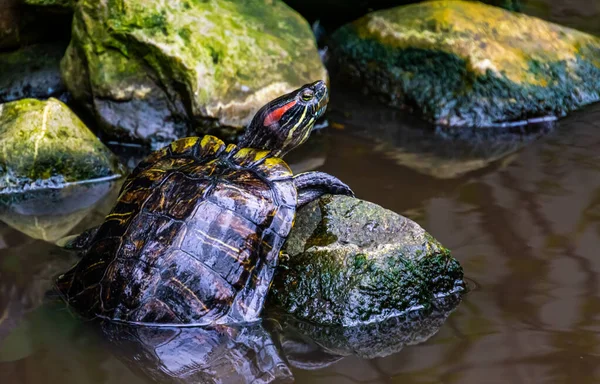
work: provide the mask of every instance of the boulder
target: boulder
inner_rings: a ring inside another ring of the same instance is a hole
[[[286,242],[284,251],[287,255],[282,258],[269,295],[269,305],[309,322],[322,325],[354,326],[383,321],[410,311],[428,309],[435,300],[461,292],[464,288],[462,268],[446,249],[416,223],[406,218],[372,203],[349,197],[327,195],[298,210],[294,227]]]
[[[0,105],[0,196],[37,189],[61,188],[69,184],[104,180],[117,179],[125,174],[125,170],[118,160],[65,104],[54,98],[44,101],[25,99]]]
[[[600,100],[600,39],[591,35],[534,18],[477,2],[463,1],[431,1],[374,12],[337,30],[332,36],[332,55],[342,74],[348,76],[388,105],[413,111],[428,121],[442,126],[469,127],[487,127],[546,116],[561,117],[585,105]]]
[[[150,0],[126,0],[122,2],[82,0],[75,7],[72,39],[62,64],[62,71],[67,87],[75,99],[92,112],[109,140],[147,144],[156,149],[180,137],[214,133],[225,139],[233,138],[250,120],[260,107],[275,98],[310,82],[327,78],[327,72],[321,62],[310,27],[304,19],[281,1],[263,0],[244,2],[217,0],[206,2]]]
[[[60,61],[66,49],[66,44],[58,43],[51,44],[38,44],[25,47],[15,51],[0,54],[0,103],[4,103],[25,98],[45,99],[51,97],[63,97],[66,91],[61,79],[60,68]]]

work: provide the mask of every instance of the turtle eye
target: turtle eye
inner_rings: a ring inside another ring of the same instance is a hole
[[[305,89],[302,93],[301,96],[303,101],[309,101],[314,97],[314,93],[313,91],[309,89]]]

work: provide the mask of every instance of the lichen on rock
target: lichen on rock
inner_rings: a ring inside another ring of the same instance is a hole
[[[76,4],[72,40],[62,64],[64,79],[75,99],[94,112],[102,129],[115,140],[145,142],[156,148],[183,136],[215,132],[224,138],[232,136],[244,127],[260,107],[269,101],[306,83],[327,78],[327,73],[320,59],[310,27],[302,17],[280,1],[266,0],[243,2],[216,0],[207,2],[152,0],[98,1],[82,0]]]
[[[503,122],[524,120],[541,116],[561,116],[600,99],[600,39],[591,35],[534,18],[477,2],[440,0],[426,2],[374,12],[337,30],[332,37],[334,47],[333,54],[343,73],[361,82],[366,89],[391,106],[411,109],[433,123],[451,126],[493,126]]]
[[[301,319],[318,324],[352,326],[382,321],[411,310],[427,308],[435,300],[442,296],[458,292],[463,289],[462,268],[446,249],[417,224],[406,218],[372,203],[349,197],[328,195],[300,209],[293,229],[286,242],[284,251],[289,257],[283,259],[275,276],[270,295],[269,304]]]
[[[86,182],[103,179],[115,179],[124,175],[125,170],[118,160],[65,104],[54,98],[46,100],[24,99],[0,105],[0,195],[35,189],[60,188],[70,183]]]

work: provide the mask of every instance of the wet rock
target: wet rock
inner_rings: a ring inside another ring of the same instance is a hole
[[[25,99],[0,105],[0,194],[4,195],[28,190],[63,187],[68,184],[120,178],[124,173],[124,169],[117,159],[77,117],[66,105],[53,97],[45,101]]]
[[[0,54],[0,103],[4,103],[25,98],[32,98],[45,99],[51,97],[61,98],[66,91],[61,79],[60,68],[60,61],[66,49],[66,44],[54,43],[55,44],[32,45],[12,52]]]
[[[62,64],[62,71],[67,87],[75,99],[92,111],[108,137],[114,140],[144,143],[156,148],[180,137],[214,132],[224,139],[232,137],[248,123],[258,108],[278,96],[311,81],[327,78],[327,73],[321,62],[310,26],[302,17],[280,1],[264,0],[249,2],[214,1],[208,2],[163,2],[140,0],[126,0],[117,7],[105,2],[83,0],[76,4],[72,40]]]
[[[301,319],[317,324],[351,326],[381,321],[408,311],[429,307],[434,299],[463,289],[462,268],[449,252],[418,225],[410,220],[375,204],[353,198],[341,196],[326,196],[305,206],[298,212],[295,225],[286,243],[285,251],[290,257],[281,261],[272,286],[269,300],[270,304]]]
[[[543,21],[539,19],[474,2],[460,1],[431,1],[372,13],[337,30],[332,37],[334,48],[332,54],[342,73],[362,84],[364,89],[377,96],[388,105],[411,110],[433,123],[448,126],[494,126],[502,122],[523,120],[543,116],[561,116],[600,99],[600,38]]]

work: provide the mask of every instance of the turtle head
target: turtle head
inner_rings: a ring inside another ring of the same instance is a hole
[[[279,97],[262,107],[255,115],[239,143],[239,147],[245,147],[270,150],[276,156],[282,156],[307,140],[314,126],[316,120],[324,114],[329,100],[327,87],[324,81],[319,81],[303,86],[292,92]]]

